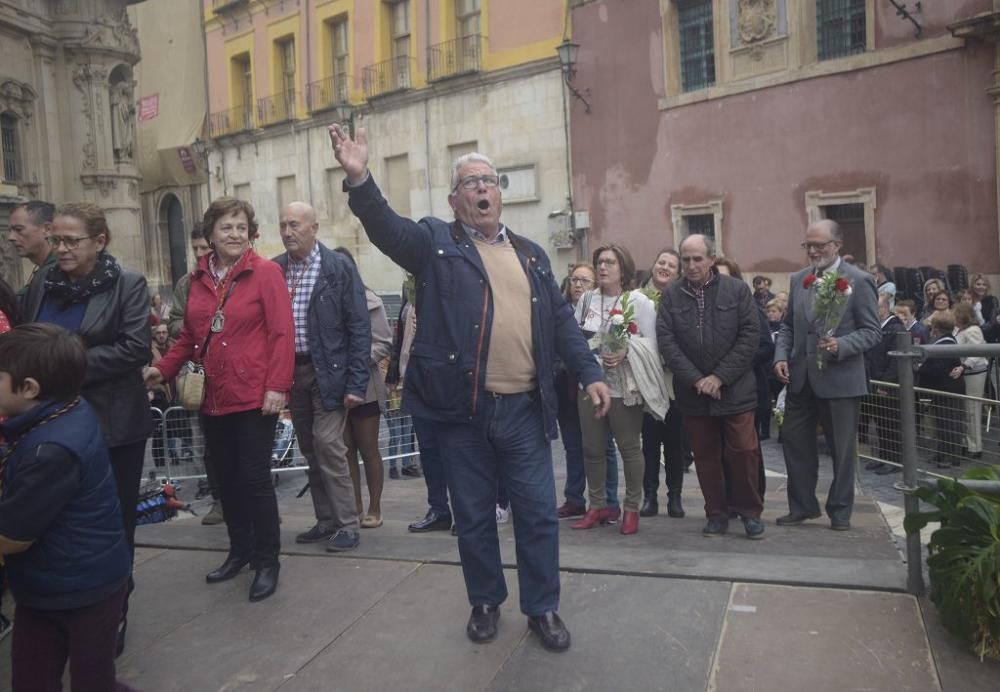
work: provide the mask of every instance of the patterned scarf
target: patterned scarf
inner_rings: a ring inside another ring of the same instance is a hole
[[[60,310],[66,310],[71,306],[88,300],[95,295],[111,289],[121,274],[121,268],[113,256],[103,251],[98,254],[95,267],[90,273],[75,282],[57,265],[51,268],[45,280],[45,296],[57,301]]]

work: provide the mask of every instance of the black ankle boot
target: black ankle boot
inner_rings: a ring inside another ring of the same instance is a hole
[[[276,564],[271,566],[257,568],[249,593],[249,601],[254,602],[264,600],[273,594],[276,590],[278,582],[278,576],[280,569],[280,565]]]
[[[645,497],[639,511],[639,515],[642,517],[650,517],[658,515],[658,502],[655,494],[645,496]]]
[[[680,491],[668,491],[667,513],[669,517],[676,518],[683,518],[685,515],[681,500],[681,495]]]
[[[216,583],[228,580],[237,576],[241,570],[249,564],[249,559],[229,555],[225,561],[220,567],[206,575],[206,583]]]

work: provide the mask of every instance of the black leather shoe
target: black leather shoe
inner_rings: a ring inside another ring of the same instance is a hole
[[[206,575],[206,582],[211,584],[226,581],[235,577],[249,564],[250,560],[246,558],[241,558],[230,555],[220,567]]]
[[[658,502],[655,496],[646,496],[644,499],[639,511],[640,517],[650,517],[658,515]]]
[[[668,495],[667,512],[669,517],[674,518],[683,518],[685,514],[682,504],[680,492],[669,492]]]
[[[832,520],[830,526],[831,529],[835,531],[846,531],[850,530],[851,526],[849,521],[840,520],[836,521]]]
[[[560,652],[569,650],[571,642],[570,633],[556,612],[551,611],[539,616],[529,616],[529,628],[539,635],[542,646],[549,651]]]
[[[452,518],[450,514],[439,514],[430,510],[422,520],[412,523],[408,527],[408,531],[418,533],[436,531],[447,531],[451,529],[452,523]]]
[[[497,635],[497,625],[500,614],[498,606],[482,605],[473,607],[466,629],[468,638],[475,643],[485,643],[494,640]]]
[[[820,518],[821,514],[819,513],[807,515],[800,515],[789,513],[789,514],[776,518],[776,524],[780,526],[794,526],[799,525],[808,520]]]
[[[257,569],[249,592],[249,598],[250,602],[255,602],[263,600],[272,595],[276,590],[278,583],[278,577],[280,569],[280,565],[273,565]]]

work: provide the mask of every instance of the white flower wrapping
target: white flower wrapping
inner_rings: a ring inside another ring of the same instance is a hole
[[[616,314],[611,317],[611,324],[618,326],[624,324],[625,319],[623,314]]]

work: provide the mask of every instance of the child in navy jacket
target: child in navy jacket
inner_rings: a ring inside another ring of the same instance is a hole
[[[17,603],[12,644],[12,692],[44,692],[61,689],[61,679],[68,658],[73,690],[128,690],[116,681],[114,661],[118,626],[130,568],[130,558],[105,442],[93,410],[79,395],[86,369],[86,358],[81,342],[62,328],[46,324],[27,324],[0,336],[0,413],[9,417],[2,425],[7,447],[0,453],[0,551],[6,562],[8,584]]]

